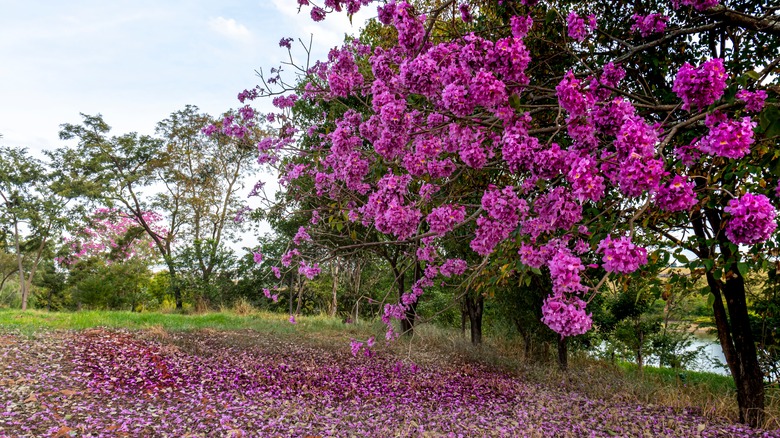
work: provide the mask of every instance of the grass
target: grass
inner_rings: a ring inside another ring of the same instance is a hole
[[[554,361],[528,362],[522,356],[523,349],[518,339],[486,338],[483,346],[475,347],[457,331],[424,325],[417,328],[414,335],[381,347],[419,363],[449,363],[455,358],[463,361],[489,364],[533,383],[556,387],[563,391],[575,391],[593,398],[669,406],[681,410],[695,406],[707,417],[737,419],[737,411],[734,382],[731,377],[710,373],[647,367],[640,374],[634,364],[605,362],[590,358],[583,354],[570,354],[569,372],[561,372]],[[297,324],[290,324],[287,315],[259,311],[242,306],[236,309],[225,309],[218,313],[192,314],[175,314],[104,311],[59,312],[0,310],[0,330],[10,330],[31,335],[40,330],[80,330],[98,327],[119,328],[148,331],[151,335],[177,331],[210,330],[227,331],[250,330],[309,343],[322,347],[347,349],[350,338],[364,340],[371,336],[383,339],[383,327],[381,323],[344,324],[341,320],[324,316],[299,316]],[[780,428],[780,390],[771,387],[767,393],[767,429]]]
[[[251,330],[284,334],[324,332],[323,333],[341,332],[345,331],[345,325],[338,319],[317,316],[309,317],[298,317],[298,324],[289,324],[287,316],[275,313],[256,311],[240,315],[229,311],[217,313],[193,314],[169,314],[149,312],[103,311],[53,312],[34,310],[25,311],[0,309],[0,328],[13,329],[22,333],[31,334],[41,330],[80,330],[97,327],[122,328],[132,330],[140,330],[154,328],[169,331],[204,330]],[[361,325],[360,330],[370,329]]]

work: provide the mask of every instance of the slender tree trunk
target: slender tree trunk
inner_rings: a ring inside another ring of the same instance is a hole
[[[560,336],[558,340],[557,346],[558,360],[558,364],[561,371],[568,371],[568,338]]]
[[[293,304],[294,296],[295,284],[295,280],[294,275],[290,275],[289,288],[289,314],[293,316]]]
[[[27,309],[27,298],[26,282],[23,267],[22,260],[22,256],[20,247],[18,222],[14,219],[14,241],[17,260],[19,275],[20,292],[21,302],[21,307],[23,311]]]
[[[418,301],[414,301],[412,304],[407,307],[405,314],[405,318],[401,320],[402,332],[408,334],[412,334],[414,329],[415,324],[417,315],[416,310],[417,304],[418,306]],[[421,279],[422,275],[422,269],[420,264],[418,260],[415,265],[414,274],[414,279],[415,283]]]
[[[729,364],[737,386],[737,395],[740,414],[740,421],[759,428],[763,422],[765,403],[765,397],[763,379],[763,374],[758,363],[757,352],[750,325],[743,277],[738,273],[736,264],[731,269],[737,272],[726,281],[723,290],[728,309],[729,318],[727,323],[731,328],[731,337],[733,341],[734,356]]]
[[[332,264],[332,276],[333,280],[332,295],[332,299],[330,312],[330,316],[335,318],[337,311],[337,295],[339,274],[339,270],[340,266],[338,261],[334,261],[334,264]]]
[[[762,426],[764,417],[765,397],[762,372],[758,362],[757,353],[749,321],[744,280],[738,268],[739,253],[732,252],[732,246],[721,230],[720,216],[713,210],[706,210],[705,214],[711,228],[716,231],[722,258],[729,263],[725,281],[715,278],[713,271],[706,272],[707,283],[714,296],[713,307],[715,321],[718,331],[718,338],[736,385],[740,421],[754,427]],[[692,223],[696,236],[700,239],[699,252],[712,258],[712,251],[705,243],[708,237],[704,229],[704,217],[697,215],[692,218]]]
[[[643,352],[642,347],[644,339],[644,334],[642,330],[638,330],[638,342],[636,354],[637,356],[637,361],[638,369],[640,373],[643,371]]]
[[[461,315],[461,336],[465,338],[466,328],[466,323],[468,316],[468,312],[466,302],[466,298],[465,295],[461,301],[460,309]]]
[[[518,318],[513,318],[515,325],[523,340],[524,346],[524,361],[531,361],[532,344],[532,340],[531,331],[524,328],[521,322]]]
[[[473,345],[481,345],[482,341],[482,318],[484,307],[484,298],[480,293],[476,297],[472,297],[467,294],[464,298],[466,302],[466,306],[468,311],[470,325],[471,341]]]
[[[301,309],[302,305],[302,295],[304,288],[304,282],[302,281],[298,281],[297,287],[298,291],[297,296],[297,302],[295,314],[296,315],[300,314]]]
[[[179,310],[183,309],[183,301],[181,288],[176,273],[175,266],[171,257],[166,255],[165,259],[169,271],[170,283],[171,292],[173,293],[176,304],[176,309]]]

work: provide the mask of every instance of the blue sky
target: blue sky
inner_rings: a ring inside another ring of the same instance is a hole
[[[313,59],[324,59],[329,48],[342,42],[345,33],[358,33],[358,23],[376,13],[374,7],[362,12],[351,25],[345,16],[330,16],[322,23],[312,23],[306,10],[298,14],[295,0],[210,0],[116,1],[94,0],[48,1],[22,1],[0,0],[0,123],[1,145],[27,147],[34,151],[62,146],[58,136],[59,124],[80,122],[79,113],[94,114],[101,113],[116,135],[132,131],[152,135],[156,123],[187,104],[193,104],[214,115],[237,106],[236,93],[257,84],[256,70],[276,66],[289,55],[277,45],[281,37],[300,37],[307,41],[314,35]]]

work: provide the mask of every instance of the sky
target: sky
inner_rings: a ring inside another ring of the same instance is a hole
[[[66,146],[58,137],[61,123],[80,124],[80,113],[91,115],[101,114],[116,136],[131,132],[153,134],[157,123],[190,103],[215,116],[240,105],[236,96],[240,91],[258,85],[257,70],[267,71],[290,59],[290,54],[278,45],[281,38],[290,37],[312,43],[312,61],[326,58],[329,49],[343,43],[345,34],[357,34],[361,23],[377,14],[375,8],[367,8],[355,16],[352,25],[344,14],[331,14],[324,22],[316,23],[310,19],[308,9],[298,13],[296,0],[110,0],[37,1],[0,0],[0,145],[27,149],[41,159],[41,151]],[[292,55],[298,64],[307,60],[302,45],[296,42]],[[260,99],[255,106],[262,111],[272,110],[269,100]],[[250,190],[255,181],[248,181],[246,191]],[[265,175],[259,178],[266,180],[274,177]]]
[[[301,38],[307,42],[313,34],[313,59],[325,59],[328,49],[342,43],[345,33],[356,34],[365,19],[377,13],[371,8],[361,12],[352,26],[345,16],[330,15],[324,22],[312,23],[306,9],[299,14],[295,0],[155,0],[72,0],[68,1],[0,0],[0,132],[2,145],[28,148],[33,152],[63,146],[58,138],[59,126],[64,123],[81,123],[80,113],[93,115],[101,113],[115,135],[136,131],[142,134],[153,134],[156,123],[189,103],[214,116],[239,105],[236,94],[259,83],[255,70],[267,71],[290,57],[278,44],[281,37]],[[298,44],[296,53],[304,60],[304,52]],[[271,108],[263,101],[259,107]]]

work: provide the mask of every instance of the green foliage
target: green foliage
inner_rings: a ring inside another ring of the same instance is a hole
[[[151,274],[149,268],[143,260],[131,259],[121,263],[109,263],[97,258],[89,258],[79,262],[72,268],[68,279],[69,289],[74,304],[77,308],[96,309],[109,309],[137,311],[154,304],[148,290]]]

